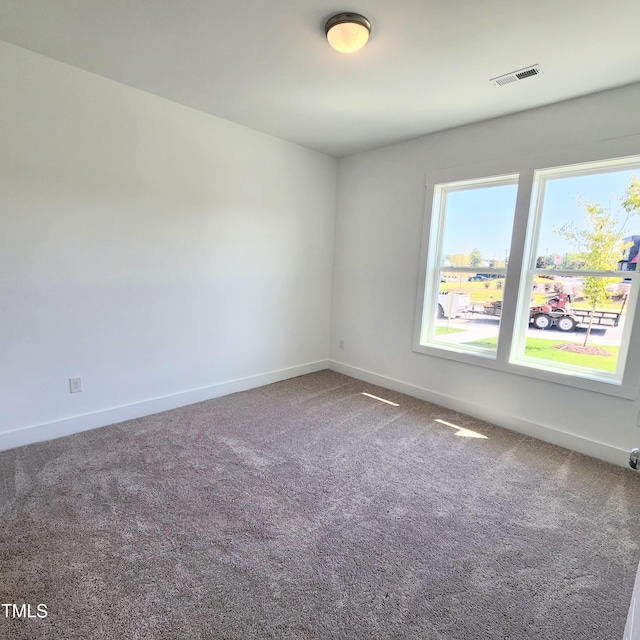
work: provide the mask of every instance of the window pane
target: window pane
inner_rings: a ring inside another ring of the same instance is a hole
[[[480,274],[446,271],[440,271],[440,290],[438,294],[438,310],[433,343],[444,345],[455,345],[459,348],[471,351],[476,350],[488,352],[496,352],[502,306],[502,298],[505,279],[505,273]]]
[[[573,270],[594,270],[617,269],[625,248],[621,245],[624,238],[640,231],[638,220],[628,216],[622,205],[622,201],[634,175],[640,175],[639,170],[623,169],[568,176],[548,177],[543,179],[543,199],[540,217],[540,229],[534,257],[536,268],[552,270],[556,269]],[[589,247],[585,246],[586,237],[584,232],[595,228],[596,221],[590,210],[601,220],[606,214],[612,222],[611,229],[619,235],[618,248],[613,258],[602,262],[589,257]],[[602,210],[599,215],[592,207]]]
[[[566,368],[576,367],[597,372],[615,373],[620,358],[630,285],[621,278],[585,277],[537,277],[534,281],[529,318],[529,328],[526,336],[524,356],[545,364]],[[600,289],[604,295],[601,302],[594,309],[588,298],[589,293]]]
[[[510,246],[517,188],[517,184],[502,184],[455,190],[446,190],[446,195],[441,257],[440,266],[469,267],[486,267],[505,268]]]
[[[640,240],[640,217],[633,214],[636,207],[629,198],[635,193],[634,176],[640,175],[640,158],[636,157],[536,171],[535,188],[537,199],[532,209],[536,218],[530,222],[530,238],[528,283],[534,290],[522,291],[518,306],[517,325],[519,334],[512,351],[513,359],[519,363],[565,374],[621,384],[630,337],[631,322],[625,322],[627,314],[633,315],[638,283],[634,276],[625,278],[613,274],[631,270]]]
[[[440,185],[435,187],[431,226],[431,253],[428,259],[424,309],[420,344],[458,351],[470,352],[495,358],[502,310],[502,295],[507,269],[517,193],[517,175],[511,175]]]

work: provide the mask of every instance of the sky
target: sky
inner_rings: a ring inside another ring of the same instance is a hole
[[[448,192],[443,245],[443,255],[467,253],[476,248],[480,250],[484,259],[504,260],[509,251],[517,189],[517,185],[502,185],[483,188]],[[640,169],[549,179],[546,187],[538,245],[535,255],[561,254],[578,250],[552,229],[573,220],[577,227],[583,226],[584,213],[580,200],[597,203],[620,212],[621,223],[627,215],[616,198],[624,195],[633,175],[640,178]],[[623,237],[640,234],[640,216],[631,216],[623,230]]]

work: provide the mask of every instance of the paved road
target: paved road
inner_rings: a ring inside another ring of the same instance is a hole
[[[438,325],[453,328],[463,329],[464,333],[455,333],[448,335],[439,336],[439,340],[453,343],[468,342],[489,337],[496,337],[498,330],[499,318],[488,316],[478,313],[469,313],[464,317],[438,320]],[[534,328],[528,328],[527,337],[578,342],[583,342],[587,328],[577,328],[571,332],[563,332],[554,327],[544,331]],[[621,344],[624,319],[621,319],[619,326],[606,328],[592,327],[589,344],[617,345]]]

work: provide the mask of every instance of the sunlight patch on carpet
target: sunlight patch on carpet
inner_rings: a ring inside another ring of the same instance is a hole
[[[396,403],[379,397],[362,391],[362,395],[396,407],[400,406],[400,405]]]
[[[435,419],[435,421],[446,426],[456,429],[458,431],[453,435],[461,437],[481,439],[488,439],[488,437],[484,435],[479,433],[459,426],[441,419]]]

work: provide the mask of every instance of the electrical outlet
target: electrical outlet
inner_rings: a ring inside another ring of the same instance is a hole
[[[75,377],[73,378],[69,378],[69,385],[70,393],[77,393],[83,391],[82,381],[82,377]]]
[[[339,348],[342,350],[344,350],[345,346],[344,340],[342,339],[340,339],[339,342]]]

